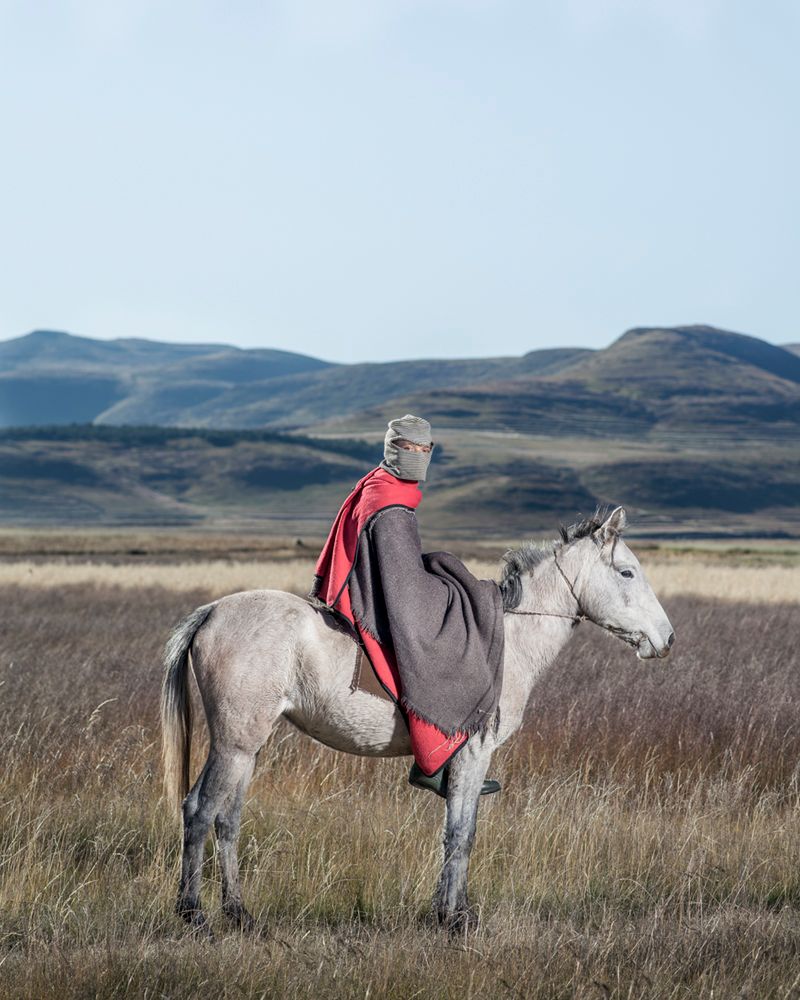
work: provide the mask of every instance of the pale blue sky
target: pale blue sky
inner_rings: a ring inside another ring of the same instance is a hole
[[[99,337],[132,336],[280,347],[340,360],[520,353],[543,346],[607,344],[630,325],[706,322],[781,342],[800,340],[800,137],[800,6],[793,0],[280,0],[264,3],[134,0],[0,1],[0,339],[43,326]]]

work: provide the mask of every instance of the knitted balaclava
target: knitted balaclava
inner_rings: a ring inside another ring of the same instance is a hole
[[[421,418],[409,414],[389,422],[385,438],[384,459],[380,466],[399,479],[424,482],[431,457],[431,452],[420,452],[404,450],[396,444],[400,438],[416,444],[432,446],[431,429],[430,424]]]

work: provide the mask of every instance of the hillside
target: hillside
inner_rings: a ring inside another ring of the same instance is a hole
[[[331,367],[330,363],[300,354],[272,349],[257,349],[245,350],[222,344],[175,344],[142,339],[97,340],[56,331],[39,330],[18,338],[0,342],[0,368],[4,374],[54,371],[59,374],[91,372],[121,378],[144,373],[174,375],[177,371],[190,376],[204,376],[219,379],[251,380]]]
[[[261,349],[245,350],[218,344],[180,345],[138,340],[101,341],[43,330],[0,344],[0,426],[86,422],[121,425],[151,424],[227,428],[346,428],[357,433],[400,410],[416,409],[447,426],[593,436],[667,435],[697,431],[724,438],[733,434],[791,436],[800,428],[800,356],[790,347],[777,347],[753,337],[704,326],[634,328],[598,352],[575,348],[532,351],[524,356],[475,359],[426,359],[375,364],[337,364],[290,352]]]
[[[322,533],[345,492],[379,457],[385,419],[407,411],[422,413],[433,422],[438,447],[425,500],[426,522],[438,535],[504,538],[548,527],[592,510],[597,503],[626,503],[640,532],[800,534],[800,355],[751,337],[707,327],[635,328],[601,351],[574,349],[535,351],[518,358],[426,360],[344,366],[278,350],[245,351],[220,345],[169,345],[136,340],[103,342],[43,331],[0,344],[0,411],[5,422],[55,425],[0,431],[0,521],[5,523],[158,524],[258,524],[260,530]]]
[[[502,358],[451,360],[436,359],[375,364],[340,365],[322,372],[273,380],[267,385],[262,383],[232,388],[223,395],[207,399],[184,410],[180,422],[196,426],[251,427],[307,427],[334,418],[353,415],[388,399],[406,397],[410,387],[435,393],[446,387],[463,384],[478,385],[493,378],[506,377],[518,371],[541,374],[557,371],[586,352],[568,349],[535,351],[520,358]],[[117,407],[100,415],[103,423],[120,423],[121,408]],[[136,414],[145,413],[137,405]]]
[[[736,435],[791,437],[800,432],[800,356],[749,336],[699,326],[668,329],[646,328],[630,330],[607,348],[577,358],[559,371],[488,381],[481,385],[447,389],[431,394],[416,392],[401,403],[449,425],[512,430],[525,433],[580,434],[599,436],[702,434],[734,440]],[[368,415],[373,421],[395,411],[402,401],[391,400]]]
[[[0,344],[0,426],[40,425],[80,422],[255,428],[260,427],[301,427],[335,416],[347,415],[413,389],[422,390],[464,384],[475,384],[520,373],[544,374],[556,371],[590,352],[578,349],[536,350],[520,358],[436,359],[375,364],[338,365],[292,352],[256,349],[245,350],[221,345],[176,345],[143,340],[100,341],[52,331],[37,331]]]
[[[184,408],[224,393],[232,386],[332,368],[329,363],[300,354],[274,350],[244,350],[220,344],[172,344],[136,339],[101,341],[54,331],[35,331],[22,337],[0,343],[0,426],[98,421],[105,414],[134,401],[132,422],[178,422],[173,418]]]
[[[381,459],[379,434],[370,441],[310,438],[265,431],[85,426],[0,430],[0,523],[13,524],[256,526],[258,531],[316,537],[324,534],[336,509],[355,481]],[[441,430],[425,493],[425,530],[441,538],[512,538],[549,530],[605,503],[626,503],[637,533],[800,534],[800,456],[794,446],[745,442],[722,453],[716,445],[696,445],[677,455],[674,446],[632,441],[603,441]]]
[[[376,462],[376,446],[350,440],[324,442],[266,432],[227,432],[160,428],[74,427],[35,428],[0,431],[0,520],[22,520],[28,523],[66,523],[186,524],[202,521],[212,509],[234,517],[243,510],[253,517],[282,516],[301,520],[318,506],[327,513],[340,489],[327,492],[331,484],[351,484]]]
[[[733,378],[741,388],[743,379],[747,388],[758,389],[769,383],[769,377],[800,383],[800,359],[781,348],[754,337],[705,326],[687,326],[671,328],[634,328],[625,333],[605,350],[589,358],[582,359],[570,370],[570,377],[582,380],[590,387],[623,392],[638,396],[669,397],[677,393],[692,394],[704,392],[729,393]]]

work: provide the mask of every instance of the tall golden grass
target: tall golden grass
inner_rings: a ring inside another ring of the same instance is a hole
[[[62,559],[31,560],[23,559],[0,563],[0,586],[16,584],[45,589],[92,584],[130,589],[158,586],[173,592],[187,592],[202,589],[207,596],[217,596],[242,590],[264,588],[285,590],[300,594],[308,592],[313,575],[314,561],[305,557],[277,561],[257,560],[204,560],[170,563],[143,562],[131,563],[114,563],[98,561],[73,562]],[[763,604],[800,602],[800,565],[735,565],[685,558],[644,562],[650,583],[661,597],[689,595],[731,602],[745,601]],[[500,562],[487,560],[466,560],[472,571],[481,578],[497,578]]]
[[[679,638],[673,656],[656,664],[639,663],[625,646],[585,625],[535,692],[524,730],[492,764],[505,790],[482,805],[470,885],[484,922],[477,937],[453,942],[430,925],[428,907],[439,862],[440,802],[405,784],[407,762],[363,760],[327,751],[281,724],[262,753],[245,812],[241,843],[245,895],[265,933],[252,940],[226,930],[219,913],[219,875],[211,846],[203,892],[219,940],[212,945],[193,940],[173,914],[180,836],[173,810],[160,799],[157,711],[161,647],[172,622],[228,580],[195,576],[195,589],[113,582],[103,569],[90,581],[0,587],[0,998],[164,997],[577,998],[796,997],[800,994],[800,706],[797,604],[679,597],[664,599]],[[298,581],[309,565],[289,566]]]

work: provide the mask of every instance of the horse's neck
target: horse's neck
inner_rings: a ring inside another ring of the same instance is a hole
[[[541,673],[550,666],[571,636],[577,609],[570,587],[553,558],[549,558],[524,580],[522,597],[517,612],[534,612],[538,614],[506,614],[504,622],[506,651],[505,670],[514,675],[517,689],[526,703],[534,683]]]

